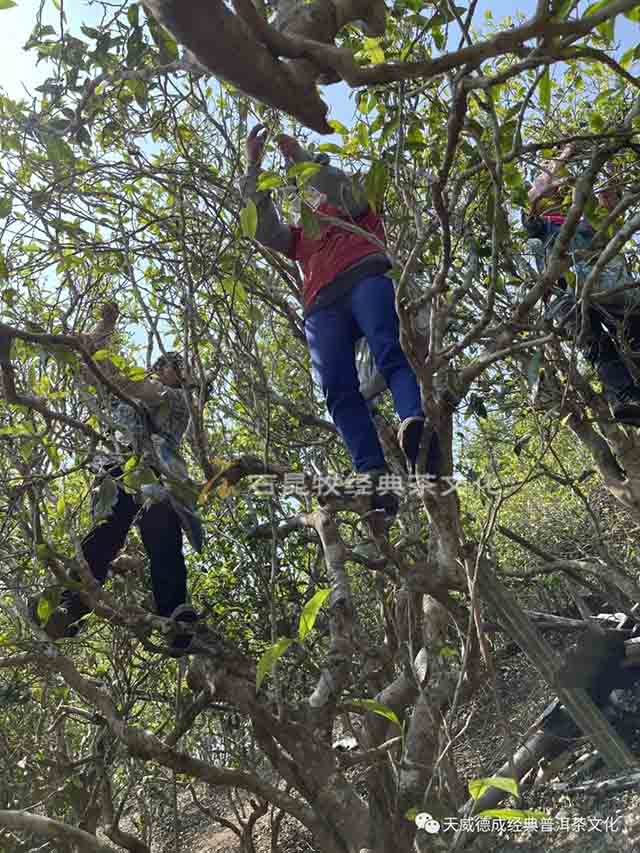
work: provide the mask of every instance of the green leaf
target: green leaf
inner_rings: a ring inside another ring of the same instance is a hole
[[[147,90],[147,85],[145,81],[132,79],[125,81],[125,86],[141,106],[146,106]]]
[[[366,90],[361,93],[358,99],[358,103],[357,107],[358,111],[365,115],[368,115],[376,104],[376,99],[374,95],[369,96],[369,94]]]
[[[137,456],[131,456],[127,461],[123,467],[123,472],[128,473],[134,469],[138,464],[139,460]]]
[[[609,43],[613,41],[615,33],[615,15],[610,18],[598,24],[596,28],[601,36]],[[584,17],[588,17],[605,8],[609,5],[610,0],[599,0],[588,8],[584,13]]]
[[[144,466],[139,466],[124,475],[123,480],[126,487],[132,491],[136,491],[144,485],[157,484],[158,480],[151,468]],[[192,495],[183,494],[185,495],[176,495],[182,503],[189,504]],[[174,494],[181,489],[176,483],[172,483],[170,491]]]
[[[139,7],[137,3],[131,3],[127,11],[127,15],[129,23],[133,27],[137,27],[139,24]]]
[[[518,784],[513,778],[507,777],[490,777],[486,778],[482,778],[469,781],[468,785],[469,793],[474,800],[478,800],[485,792],[491,788],[496,788],[507,792],[516,797],[518,796]]]
[[[587,17],[594,14],[607,4],[608,0],[599,0],[589,6],[585,11],[583,17]]]
[[[9,195],[4,197],[0,198],[0,219],[6,218],[10,213],[12,209],[12,199]]]
[[[628,70],[636,59],[636,47],[632,47],[623,54],[620,60],[620,65],[626,70]]]
[[[127,378],[133,381],[138,382],[143,380],[147,376],[147,372],[144,367],[137,366],[133,366],[127,370]]]
[[[519,819],[531,818],[544,819],[548,817],[548,815],[541,811],[535,810],[528,810],[510,809],[490,809],[484,810],[478,813],[477,817],[489,817],[502,818],[507,820],[514,819]]]
[[[73,163],[74,159],[73,151],[65,141],[58,137],[50,135],[46,137],[45,145],[49,159],[53,162],[63,161]]]
[[[356,130],[356,137],[359,143],[363,147],[367,147],[369,143],[369,135],[367,126],[363,123],[359,123]]]
[[[623,13],[625,17],[634,22],[640,23],[640,3],[631,9]]]
[[[256,205],[252,199],[249,199],[246,206],[240,211],[240,221],[242,233],[247,237],[253,239],[256,233],[258,217]]]
[[[331,128],[345,138],[349,136],[349,130],[340,122],[334,119],[328,121],[328,123]]]
[[[302,186],[310,178],[321,170],[321,164],[310,161],[306,161],[292,165],[287,171],[288,177],[295,178],[299,186]]]
[[[264,191],[284,186],[285,182],[282,176],[274,172],[265,171],[259,175],[257,183],[257,189],[260,191]]]
[[[13,0],[0,0],[0,10],[8,9],[17,5]]]
[[[364,37],[364,43],[363,52],[370,61],[372,63],[383,63],[385,59],[384,51],[380,45],[381,39],[379,38],[374,38]]]
[[[613,42],[615,37],[615,16],[612,16],[611,18],[603,22],[596,27],[599,33],[609,45]]]
[[[15,288],[6,288],[2,293],[2,298],[4,302],[11,306],[14,302],[18,292]]]
[[[401,727],[400,721],[394,711],[376,700],[368,699],[356,699],[354,700],[350,700],[350,704],[366,709],[368,712],[377,714],[387,719],[399,727]]]
[[[247,293],[243,285],[240,281],[229,277],[224,277],[221,282],[221,286],[224,292],[233,298],[239,301],[246,302],[247,298]]]
[[[571,10],[576,0],[561,0],[553,16],[553,20],[564,20],[567,16]]]
[[[424,145],[425,141],[423,133],[421,127],[416,123],[411,125],[406,137],[408,143],[416,145]]]
[[[310,206],[304,201],[301,206],[301,220],[304,236],[310,239],[316,239],[320,237],[321,231],[320,224],[317,217]]]
[[[269,647],[262,655],[258,663],[256,675],[256,692],[259,691],[261,685],[266,675],[270,673],[277,662],[287,650],[294,641],[289,638],[282,637],[274,644]]]
[[[381,210],[384,197],[388,181],[388,174],[386,166],[381,160],[377,160],[372,166],[365,180],[365,190],[367,199],[372,209],[377,213]]]
[[[343,148],[334,143],[322,143],[317,146],[319,151],[339,154],[343,154]]]
[[[114,479],[110,476],[105,476],[101,482],[96,494],[93,509],[94,519],[97,522],[107,519],[112,513],[113,509],[118,498],[118,488]]]
[[[161,62],[170,62],[178,59],[179,53],[177,43],[170,33],[159,24],[150,12],[145,8],[145,12],[149,29],[153,39],[159,50]]]
[[[54,558],[55,556],[50,546],[46,543],[39,543],[36,547],[36,554],[39,560],[46,561]]]
[[[527,379],[530,387],[533,388],[538,378],[542,360],[542,354],[540,350],[534,354],[529,363],[527,369]]]
[[[94,361],[102,361],[110,358],[111,352],[107,349],[100,349],[95,352],[92,357]]]
[[[399,116],[395,116],[395,117],[385,124],[383,128],[380,136],[379,143],[381,145],[385,144],[391,137],[395,131],[399,128],[400,124],[400,120]]]
[[[53,612],[59,604],[60,598],[60,591],[56,588],[52,588],[45,591],[39,598],[36,611],[39,623],[43,626],[46,625]]]
[[[298,629],[298,638],[302,643],[313,628],[318,614],[321,608],[331,594],[331,588],[323,588],[318,590],[310,600],[305,605],[301,614]]]
[[[540,82],[540,98],[541,104],[546,112],[550,111],[551,99],[551,80],[548,66],[543,73]]]

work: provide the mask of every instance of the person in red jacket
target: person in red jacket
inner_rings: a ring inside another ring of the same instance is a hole
[[[354,345],[364,335],[377,366],[391,392],[401,423],[398,438],[410,472],[414,472],[425,423],[420,391],[415,375],[400,345],[393,283],[387,274],[391,264],[385,250],[385,236],[382,218],[363,200],[356,197],[351,180],[344,172],[329,165],[325,154],[315,159],[322,166],[308,181],[318,197],[317,212],[320,222],[320,234],[316,237],[307,236],[301,226],[282,223],[268,192],[257,192],[257,180],[264,152],[266,133],[264,125],[256,125],[246,140],[248,171],[243,183],[243,196],[254,200],[258,214],[256,240],[300,263],[303,273],[304,327],[313,367],[320,379],[329,412],[348,449],[357,473],[370,475],[374,486],[373,507],[393,514],[397,508],[397,498],[392,494],[380,494],[374,489],[379,477],[388,471],[370,410],[360,392]],[[276,141],[288,164],[315,160],[293,137],[281,134]],[[435,432],[428,447],[427,474],[439,476],[439,449]],[[362,234],[344,227],[341,223],[356,225]],[[339,222],[323,220],[323,215]]]

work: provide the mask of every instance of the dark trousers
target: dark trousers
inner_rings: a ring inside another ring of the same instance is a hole
[[[395,308],[395,293],[392,281],[384,275],[364,279],[336,302],[312,313],[305,319],[305,331],[313,366],[320,378],[328,410],[350,453],[355,469],[360,473],[385,466],[385,459],[369,409],[360,391],[355,358],[355,344],[363,334],[369,345],[377,367],[391,391],[397,413],[401,419],[423,415],[420,392],[415,375],[400,345],[399,336],[399,323]]]
[[[636,361],[640,358],[640,315],[632,312],[623,320],[622,343],[615,331],[609,331],[609,321],[605,321],[603,313],[592,307],[589,311],[590,339],[584,354],[597,371],[606,392],[615,397],[621,392],[628,392],[638,386],[627,365],[623,351],[623,342],[627,360]]]
[[[111,515],[103,522],[94,527],[82,541],[83,554],[95,578],[102,584],[106,579],[110,564],[124,545],[129,531],[135,519],[139,529],[143,544],[150,560],[150,568],[153,591],[159,616],[169,616],[175,608],[186,602],[186,567],[182,550],[182,531],[178,517],[168,501],[151,504],[149,508],[142,511],[131,495],[118,487],[118,496]],[[119,471],[111,471],[112,476],[118,476]]]
[[[589,307],[589,338],[584,351],[586,357],[596,370],[608,396],[615,398],[623,391],[628,392],[638,387],[623,357],[619,333],[615,322],[617,317],[622,323],[621,306],[602,304],[601,311],[596,307]],[[622,339],[628,358],[634,353],[640,354],[640,313],[628,313],[624,320]],[[550,222],[542,217],[541,231],[535,235],[542,239],[546,250],[550,251],[561,226]],[[581,238],[583,247],[588,244],[593,231],[587,224],[579,227],[578,234]],[[605,319],[607,314],[611,314],[611,319]]]

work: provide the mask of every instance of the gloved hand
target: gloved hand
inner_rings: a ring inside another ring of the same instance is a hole
[[[260,164],[264,155],[264,149],[268,133],[264,124],[258,124],[253,127],[248,136],[245,143],[247,160],[249,164]]]

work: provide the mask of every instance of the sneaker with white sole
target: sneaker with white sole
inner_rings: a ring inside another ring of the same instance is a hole
[[[381,477],[390,473],[388,468],[383,468],[371,469],[365,473],[371,478],[372,491],[371,498],[371,509],[374,511],[380,511],[384,512],[386,520],[391,520],[397,515],[399,507],[399,498],[393,491],[381,491],[379,487],[379,482]]]
[[[187,604],[182,604],[175,608],[169,618],[175,623],[175,629],[170,630],[169,639],[169,653],[173,656],[179,656],[189,652],[195,633],[195,629],[201,617],[194,608]]]

